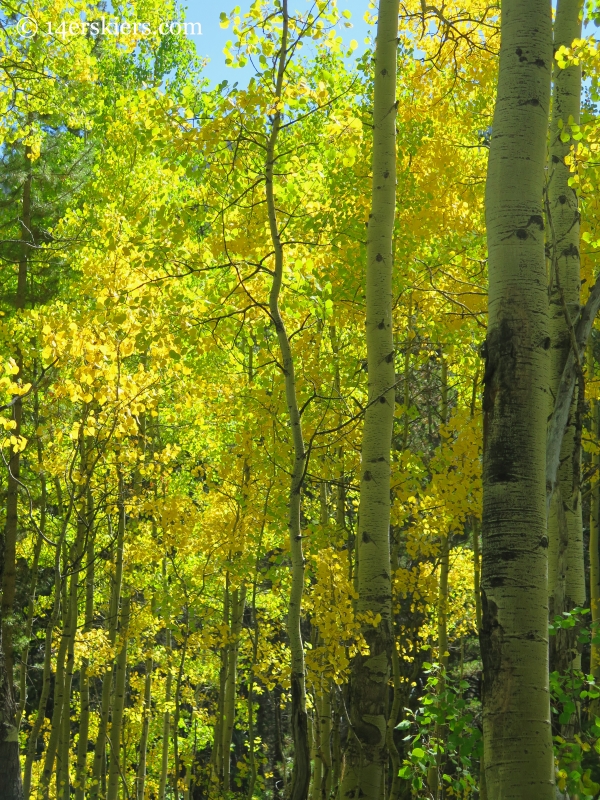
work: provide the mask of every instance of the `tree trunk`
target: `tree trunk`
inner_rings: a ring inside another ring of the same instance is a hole
[[[17,707],[14,696],[13,676],[13,607],[16,588],[16,550],[18,526],[18,501],[20,466],[20,451],[10,450],[8,465],[8,482],[2,565],[2,596],[0,608],[0,677],[0,782],[1,796],[7,800],[22,800],[23,790],[20,772]],[[31,239],[31,199],[32,179],[30,146],[26,146],[24,150],[27,172],[23,186],[21,225],[21,250],[19,262],[15,306],[17,311],[25,308],[26,298],[29,243]],[[13,433],[17,438],[21,435],[22,401],[17,397],[12,408],[13,420],[16,424]],[[18,364],[22,373],[22,357],[18,354]]]
[[[23,792],[19,754],[18,730],[14,722],[16,714],[16,706],[13,696],[13,688],[4,663],[4,651],[2,647],[2,632],[0,628],[0,797],[4,800],[22,800]]]
[[[552,57],[551,0],[502,0],[499,76],[486,188],[486,217],[489,257],[489,310],[484,397],[482,631],[484,742],[487,792],[490,800],[554,800],[554,771],[548,684],[547,539],[545,493],[545,451],[548,410],[548,349],[550,345],[543,214],[542,204]]]
[[[267,141],[265,172],[265,191],[270,233],[274,252],[274,262],[273,278],[269,298],[269,313],[276,330],[281,358],[281,366],[285,380],[285,391],[294,452],[289,495],[289,535],[291,566],[291,584],[288,608],[287,628],[291,655],[291,693],[292,699],[291,726],[294,749],[294,762],[290,800],[307,800],[310,781],[310,757],[307,719],[304,652],[300,622],[305,570],[302,540],[301,515],[301,495],[307,456],[304,444],[300,412],[297,396],[293,354],[279,305],[283,277],[284,253],[280,236],[275,197],[274,176],[275,150],[281,125],[281,113],[279,109],[272,117],[271,131]],[[277,62],[277,73],[275,91],[276,98],[281,98],[288,52],[288,19],[287,0],[282,0],[282,25],[281,44]]]
[[[561,134],[567,135],[569,118],[579,123],[581,86],[581,65],[574,65],[561,69],[555,61],[554,67],[547,197],[547,211],[551,259],[550,282],[550,308],[552,341],[550,382],[552,395],[556,396],[564,367],[571,348],[572,324],[580,311],[579,209],[576,191],[569,185],[570,169],[565,162],[573,143],[569,135],[567,142],[561,140]],[[548,582],[550,619],[585,603],[586,598],[583,547],[583,528],[579,471],[580,453],[577,430],[578,420],[578,393],[576,389],[571,404],[571,409],[563,437],[557,490],[550,508],[548,523],[549,549],[549,571]],[[563,45],[570,47],[574,39],[581,36],[581,0],[559,0],[554,25],[554,53]],[[573,636],[558,635],[551,639],[550,668],[563,671],[571,666],[580,666],[580,659]]]
[[[29,800],[31,787],[32,769],[36,754],[38,737],[44,721],[47,703],[50,692],[51,678],[52,636],[59,617],[61,597],[61,577],[60,566],[63,543],[66,532],[66,526],[63,526],[59,540],[56,548],[54,565],[55,587],[55,596],[52,614],[46,628],[42,688],[37,715],[28,739],[23,782],[23,791],[25,800]]]
[[[159,782],[158,800],[165,800],[166,787],[167,783],[169,759],[170,713],[168,706],[163,715],[162,749],[160,777]],[[167,626],[166,635],[167,669],[165,696],[165,702],[167,705],[171,702],[172,686],[171,655],[172,655],[171,642],[171,630]],[[170,624],[169,619],[166,624]]]
[[[22,717],[25,710],[27,698],[27,681],[29,649],[32,634],[39,563],[43,541],[42,536],[38,534],[36,541],[31,571],[32,572],[25,630],[25,645],[21,654],[19,693],[19,700],[16,721],[16,726],[19,730]],[[45,482],[42,478],[41,520],[40,529],[44,532],[45,504]]]
[[[600,528],[600,455],[594,455],[594,464],[596,471],[592,478],[591,513],[589,551],[590,563],[590,600],[593,638],[597,638],[600,634],[600,538],[599,534]],[[597,682],[600,681],[600,644],[591,644],[591,672]],[[594,404],[594,436],[600,440],[600,401],[596,400]]]
[[[85,529],[79,525],[75,541],[70,550],[71,558],[65,558],[65,566],[63,573],[62,584],[68,584],[68,592],[63,603],[65,610],[63,629],[56,660],[56,668],[54,694],[54,703],[49,736],[40,783],[42,797],[47,800],[50,794],[50,785],[55,759],[58,761],[56,769],[57,797],[64,796],[65,786],[61,791],[61,781],[66,780],[68,791],[68,742],[70,735],[70,698],[74,653],[74,640],[77,627],[78,611],[78,589],[80,565]],[[70,583],[66,578],[68,564],[71,570]],[[70,515],[70,510],[62,529],[66,531],[66,523]],[[67,761],[66,772],[62,765],[65,757]],[[64,740],[67,736],[67,744],[65,749]],[[60,592],[57,584],[56,591]]]
[[[137,800],[144,800],[146,775],[147,750],[151,712],[151,703],[152,671],[153,667],[152,658],[148,656],[145,667],[144,702],[142,725],[142,734],[141,732],[137,776],[137,790],[136,794]]]
[[[381,800],[384,790],[388,758],[386,739],[388,711],[388,686],[392,648],[390,534],[390,458],[395,395],[395,375],[392,318],[393,233],[395,216],[396,166],[396,85],[398,0],[381,0],[379,7],[374,73],[372,201],[368,227],[366,285],[366,338],[369,391],[363,431],[358,538],[357,614],[373,616],[363,627],[363,634],[369,646],[370,655],[357,655],[351,664],[350,713],[352,728],[349,734],[345,772],[341,789],[341,798],[359,797],[368,800]]]
[[[110,734],[109,735],[110,752],[107,794],[107,800],[118,800],[120,780],[121,780],[120,769],[121,735],[125,702],[127,658],[127,644],[130,610],[130,597],[127,593],[123,598],[122,603],[120,624],[121,648],[116,660],[116,670],[115,691],[112,709]]]
[[[211,756],[211,779],[214,785],[221,783],[223,772],[223,752],[222,747],[223,739],[224,708],[226,685],[228,660],[227,656],[229,643],[227,641],[220,650],[219,689],[215,725],[213,735],[213,744]],[[229,628],[229,571],[225,578],[226,582],[223,597],[223,621],[225,626]]]
[[[104,790],[102,786],[105,763],[106,737],[107,732],[111,690],[114,671],[114,665],[111,664],[104,675],[102,687],[99,728],[95,744],[91,786],[89,794],[91,800],[96,800]],[[116,551],[115,571],[109,608],[108,637],[111,647],[115,646],[117,634],[117,625],[121,594],[121,589],[123,566],[123,550],[125,527],[125,511],[123,499],[123,479],[120,472],[118,476],[119,488],[119,512]]]
[[[396,644],[394,641],[392,651],[393,697],[392,706],[388,722],[387,734],[388,740],[387,744],[391,759],[392,771],[392,780],[389,795],[389,800],[398,800],[400,794],[402,782],[398,774],[401,766],[400,755],[394,741],[394,730],[397,724],[400,715],[403,696],[402,690],[399,657]]]
[[[447,665],[448,637],[447,624],[448,589],[450,548],[449,533],[448,531],[445,536],[442,536],[440,556],[440,574],[438,594],[438,659],[441,667],[445,669]],[[440,417],[442,426],[446,426],[448,422],[448,392],[447,361],[442,357],[441,374],[441,412]],[[444,679],[440,683],[440,691],[444,690]]]
[[[235,588],[232,593],[231,608],[231,618],[229,646],[227,652],[227,665],[223,717],[223,742],[222,746],[223,760],[223,792],[230,792],[230,781],[231,747],[235,718],[236,685],[237,681],[237,666],[239,647],[239,638],[241,631],[245,602],[246,588],[244,585],[241,589]]]
[[[84,800],[87,775],[87,758],[89,734],[89,722],[90,700],[88,668],[89,660],[85,656],[81,661],[80,674],[80,707],[79,734],[77,750],[75,790],[75,800]],[[95,534],[93,527],[93,508],[91,500],[91,494],[88,490],[87,516],[88,530],[88,541],[86,551],[86,598],[84,632],[89,632],[92,627],[94,611],[94,595],[95,563],[94,556]]]
[[[56,783],[56,797],[62,800],[70,800],[71,795],[70,788],[70,738],[71,716],[71,695],[74,659],[74,638],[76,626],[71,625],[72,635],[69,640],[64,677],[63,696],[63,706],[60,719],[59,741],[57,750]]]

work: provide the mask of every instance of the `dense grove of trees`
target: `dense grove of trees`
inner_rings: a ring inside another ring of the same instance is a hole
[[[600,338],[593,326],[600,303],[597,262],[600,245],[597,3],[578,0],[489,0],[383,1],[364,9],[374,35],[365,55],[357,59],[339,34],[351,15],[333,1],[257,0],[220,17],[232,35],[225,54],[231,68],[253,66],[254,78],[210,88],[192,44],[183,36],[158,33],[161,22],[183,18],[173,3],[0,2],[0,429],[1,600],[0,613],[0,799],[5,800],[385,799],[571,800],[600,797]],[[114,36],[70,24],[102,18],[149,24]]]

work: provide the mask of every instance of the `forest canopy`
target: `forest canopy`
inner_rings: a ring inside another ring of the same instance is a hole
[[[255,0],[221,15],[228,78],[211,86],[177,2],[0,2],[0,796],[1,800],[284,800],[450,800],[580,800],[600,797],[600,336],[594,325],[600,302],[597,257],[600,241],[599,5],[591,0],[455,0],[364,3],[371,32],[363,56],[340,33],[353,21],[342,0]]]

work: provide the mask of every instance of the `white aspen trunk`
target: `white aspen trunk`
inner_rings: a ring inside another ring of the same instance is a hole
[[[31,785],[33,764],[36,754],[38,737],[45,718],[46,705],[50,694],[51,680],[52,634],[59,618],[61,595],[61,583],[60,560],[64,537],[66,530],[64,526],[56,548],[54,566],[55,588],[55,596],[52,614],[46,629],[44,652],[44,661],[42,683],[42,690],[38,707],[38,712],[30,733],[28,741],[23,780],[23,792],[25,800],[29,800]]]
[[[593,461],[596,471],[592,478],[591,512],[589,550],[590,566],[590,598],[593,638],[599,637],[600,629],[600,538],[599,534],[600,528],[600,455],[595,455]],[[591,672],[597,682],[600,680],[600,644],[591,644]],[[596,438],[600,440],[600,402],[596,400],[594,404],[594,431]],[[595,705],[597,710],[599,705],[597,701]]]
[[[366,338],[369,392],[362,437],[359,524],[357,542],[358,564],[357,575],[358,599],[356,607],[358,615],[371,615],[376,620],[363,625],[362,631],[369,647],[369,655],[358,655],[353,659],[350,688],[350,717],[352,728],[348,741],[341,797],[381,800],[384,790],[388,759],[387,745],[388,687],[393,640],[392,623],[390,543],[390,504],[391,445],[395,395],[395,367],[392,316],[393,237],[396,197],[396,96],[398,9],[398,0],[380,0],[374,66],[372,197],[367,236],[366,299]]]
[[[107,800],[118,800],[120,781],[121,783],[120,770],[121,734],[125,699],[125,691],[126,681],[128,632],[130,611],[130,598],[127,593],[123,599],[122,603],[120,625],[120,633],[122,638],[121,647],[116,662],[116,669],[115,690],[113,703],[109,738],[110,748],[110,755],[107,794]]]
[[[545,493],[545,456],[548,397],[550,335],[542,205],[552,62],[551,0],[503,0],[501,8],[501,44],[498,84],[486,188],[486,217],[489,258],[489,307],[484,400],[482,603],[483,715],[486,781],[488,800],[554,800],[554,770],[548,683],[547,531]]]
[[[136,794],[137,800],[144,800],[146,776],[147,750],[151,709],[152,670],[153,668],[152,657],[147,657],[145,666],[146,672],[145,677],[144,690],[142,731],[140,741],[137,777],[137,787]]]
[[[114,664],[112,664],[104,675],[102,686],[100,717],[98,732],[95,744],[92,772],[92,779],[89,792],[90,800],[96,800],[101,796],[103,779],[105,772],[106,733],[108,726],[108,721],[112,683],[114,672]],[[117,634],[117,627],[121,593],[121,588],[123,568],[123,552],[125,528],[125,510],[123,500],[123,478],[119,471],[118,479],[119,485],[119,513],[116,550],[115,572],[109,608],[108,637],[111,647],[115,646]]]
[[[227,656],[228,661],[225,690],[223,717],[223,791],[230,791],[231,746],[235,721],[235,711],[239,638],[241,632],[245,603],[246,589],[244,585],[241,589],[235,588],[232,593],[230,638]]]
[[[5,527],[4,531],[2,561],[0,616],[0,796],[5,800],[23,800],[23,790],[19,753],[18,707],[14,697],[13,676],[14,655],[13,650],[13,630],[12,615],[16,589],[16,551],[18,527],[18,507],[21,452],[9,449]],[[32,190],[31,148],[28,144],[24,148],[24,161],[26,176],[23,185],[21,215],[21,241],[15,304],[17,311],[25,308],[27,297],[28,258],[31,240]],[[14,435],[18,437],[21,433],[22,399],[16,396],[13,407]],[[17,360],[22,377],[22,356],[18,351]]]
[[[161,765],[158,796],[158,800],[165,800],[168,774],[170,735],[170,712],[168,708],[163,715],[162,748]],[[166,683],[165,694],[165,700],[167,704],[171,701],[172,688],[171,647],[171,631],[167,627],[166,638],[166,649],[168,654]]]
[[[79,736],[77,748],[75,800],[84,800],[87,775],[87,754],[88,750],[90,699],[88,670],[89,660],[86,656],[82,661],[80,671],[80,705]],[[89,632],[92,627],[94,611],[94,596],[95,562],[94,555],[95,533],[92,528],[93,522],[93,508],[91,500],[91,494],[88,490],[88,542],[86,550],[86,599],[84,632]]]
[[[50,732],[44,760],[42,773],[39,784],[42,797],[46,800],[50,795],[50,784],[58,751],[58,763],[56,768],[57,790],[57,797],[59,797],[60,781],[65,775],[64,769],[61,769],[61,761],[68,756],[64,749],[58,749],[66,734],[65,729],[69,724],[63,717],[70,717],[70,695],[73,664],[73,644],[77,623],[77,598],[79,567],[84,530],[79,527],[76,541],[72,547],[72,572],[68,591],[63,599],[65,611],[65,620],[56,660],[54,703]],[[63,577],[63,584],[67,584],[67,580]],[[67,558],[65,564],[69,563]]]
[[[577,319],[580,307],[579,207],[575,190],[569,186],[570,168],[565,162],[573,143],[571,139],[566,142],[561,141],[561,133],[568,130],[569,119],[579,123],[581,87],[581,65],[573,65],[562,70],[555,62],[554,66],[547,197],[547,210],[551,259],[550,277],[551,355],[550,383],[552,395],[556,396],[565,364],[571,348],[572,322]],[[578,393],[576,389],[563,437],[557,489],[550,507],[548,522],[549,548],[549,571],[548,582],[550,619],[585,603],[586,597],[583,546],[583,526],[579,472],[580,446],[576,439]],[[554,25],[554,53],[563,45],[570,47],[574,39],[581,36],[581,0],[559,0]],[[579,666],[581,660],[573,641],[573,636],[558,635],[551,640],[551,669],[567,670],[570,665]]]
[[[291,690],[292,700],[291,725],[294,748],[294,762],[290,800],[307,800],[310,782],[310,755],[306,706],[305,664],[301,627],[301,615],[305,568],[302,541],[301,512],[301,496],[307,456],[305,449],[300,412],[297,395],[293,353],[279,305],[283,279],[284,253],[280,235],[275,196],[274,176],[275,152],[282,121],[281,113],[278,109],[272,116],[271,131],[267,141],[265,169],[265,190],[270,234],[274,252],[273,278],[269,298],[269,314],[276,330],[281,360],[281,366],[285,381],[285,393],[293,444],[293,459],[289,497],[289,535],[291,566],[291,585],[288,606],[287,631],[290,644],[291,662]],[[282,25],[281,44],[277,62],[275,97],[281,97],[288,54],[288,28],[289,22],[287,0],[282,0]]]

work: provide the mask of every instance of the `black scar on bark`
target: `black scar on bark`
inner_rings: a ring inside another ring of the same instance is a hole
[[[571,243],[569,246],[562,251],[561,255],[565,257],[572,257],[579,258],[579,250],[575,244]]]
[[[482,605],[482,625],[480,633],[480,643],[483,666],[483,692],[484,698],[491,696],[495,685],[498,680],[502,665],[502,643],[504,631],[498,620],[498,607],[492,599],[488,600],[486,592],[482,589],[481,595]]]
[[[514,465],[516,456],[513,444],[508,433],[509,420],[503,420],[505,407],[511,403],[511,398],[515,382],[514,378],[517,365],[517,355],[515,343],[518,339],[517,331],[513,330],[510,322],[505,319],[489,332],[486,342],[486,356],[484,378],[483,407],[484,419],[484,465],[487,480],[492,484],[515,482],[519,479],[515,472]],[[499,417],[498,425],[493,424],[497,413]]]
[[[544,223],[543,219],[541,215],[531,215],[528,222],[527,227],[531,225],[536,225],[540,231],[544,231]]]

